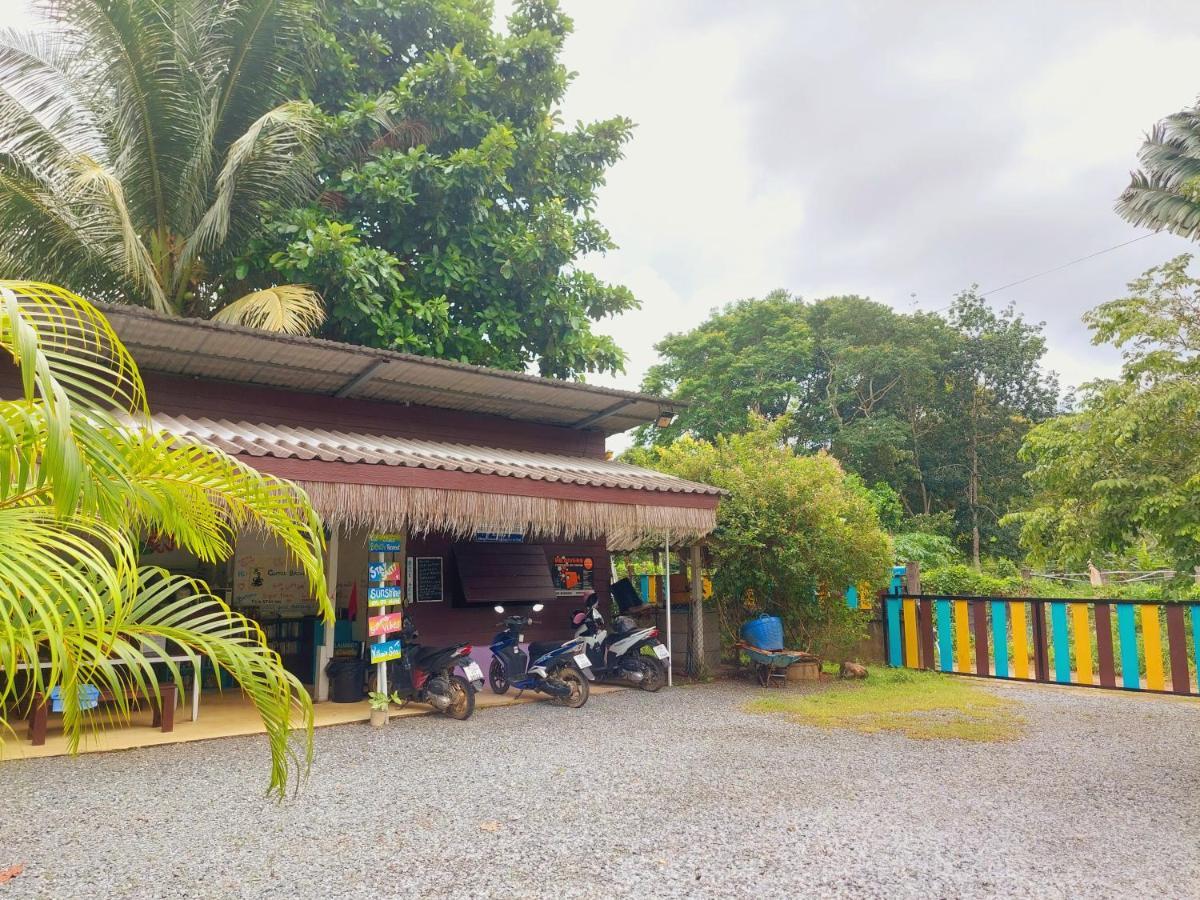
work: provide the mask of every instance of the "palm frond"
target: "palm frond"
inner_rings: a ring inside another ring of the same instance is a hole
[[[213,315],[212,320],[280,333],[295,334],[309,334],[323,322],[325,313],[320,295],[309,287],[297,285],[281,285],[250,293],[228,304]]]

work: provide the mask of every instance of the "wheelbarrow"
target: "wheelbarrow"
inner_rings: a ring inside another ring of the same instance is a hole
[[[786,683],[786,670],[794,663],[808,661],[813,662],[817,661],[817,657],[805,651],[795,650],[766,650],[741,641],[734,645],[749,657],[754,668],[758,683],[764,687],[780,687]]]

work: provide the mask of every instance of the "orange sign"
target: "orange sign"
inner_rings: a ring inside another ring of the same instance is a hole
[[[368,632],[371,637],[383,635],[401,630],[403,619],[402,613],[395,612],[387,614],[373,616],[368,619]]]

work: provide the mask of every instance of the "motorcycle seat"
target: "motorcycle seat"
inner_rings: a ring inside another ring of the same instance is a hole
[[[555,641],[536,641],[530,643],[528,652],[529,658],[531,664],[543,655],[561,647],[563,642]]]

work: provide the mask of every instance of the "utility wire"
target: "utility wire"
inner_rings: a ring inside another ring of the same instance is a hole
[[[1020,279],[984,292],[979,296],[987,296],[1007,289],[1057,272],[1083,262],[1154,236],[1161,232],[1152,232],[1104,249],[1088,254],[1055,267]]]

